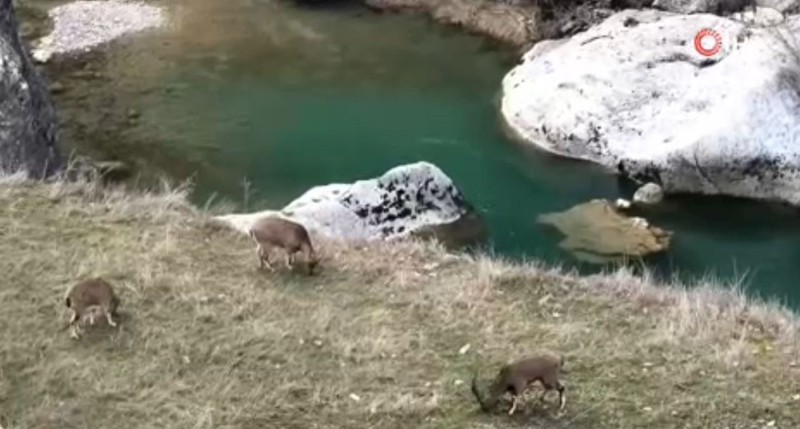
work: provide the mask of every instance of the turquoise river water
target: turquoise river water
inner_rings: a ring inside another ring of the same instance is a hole
[[[514,57],[476,37],[436,25],[421,17],[391,14],[379,15],[346,4],[325,8],[298,8],[281,2],[262,0],[163,0],[173,17],[170,27],[120,42],[78,64],[51,65],[47,71],[67,88],[58,97],[65,137],[72,149],[104,157],[114,157],[164,171],[177,178],[194,177],[197,184],[194,199],[201,205],[213,196],[244,203],[244,180],[249,184],[248,209],[280,207],[314,185],[373,177],[399,164],[425,159],[440,166],[487,219],[495,252],[508,256],[537,258],[590,272],[599,268],[581,264],[559,248],[560,235],[535,221],[538,214],[563,210],[593,198],[630,198],[634,188],[590,164],[555,158],[508,140],[499,126],[496,102],[502,76],[513,65]],[[800,277],[800,217],[795,209],[728,199],[674,197],[645,216],[653,223],[676,233],[670,252],[647,261],[662,276],[680,275],[684,280],[712,274],[726,281],[744,276],[744,285],[752,293],[800,306],[800,287],[793,282]]]

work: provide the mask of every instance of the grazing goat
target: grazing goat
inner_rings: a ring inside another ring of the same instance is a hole
[[[266,265],[270,270],[275,271],[269,259],[272,248],[277,247],[282,248],[287,254],[286,266],[291,269],[295,262],[295,257],[297,252],[303,253],[309,275],[312,274],[319,260],[311,244],[308,232],[301,224],[275,216],[269,216],[260,219],[253,223],[249,230],[249,235],[257,244],[257,252],[261,270]]]
[[[98,310],[104,315],[109,325],[113,327],[118,326],[111,317],[117,315],[116,312],[120,302],[109,283],[99,277],[81,281],[71,287],[66,296],[66,306],[71,310],[72,314],[68,326],[72,326],[71,338],[79,339],[79,324],[87,315],[92,326],[95,322],[95,316]]]
[[[563,371],[564,358],[553,353],[545,352],[519,360],[513,363],[503,366],[489,388],[488,397],[482,397],[477,387],[477,373],[472,379],[472,391],[483,411],[487,412],[494,408],[505,393],[510,392],[513,397],[513,403],[508,415],[514,413],[527,388],[538,380],[545,389],[540,397],[541,401],[550,390],[559,391],[559,411],[563,409],[566,402],[565,387],[560,381],[560,376]]]

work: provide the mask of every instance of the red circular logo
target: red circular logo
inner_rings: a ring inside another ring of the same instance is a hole
[[[694,45],[697,52],[706,57],[711,57],[720,51],[722,44],[722,38],[716,31],[706,28],[697,33],[694,39]],[[709,43],[713,43],[710,47],[706,47]]]

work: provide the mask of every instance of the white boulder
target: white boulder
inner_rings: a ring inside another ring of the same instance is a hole
[[[787,17],[778,27],[756,28],[714,15],[681,15],[651,10],[639,11],[627,10],[570,39],[539,43],[526,53],[521,64],[511,70],[503,80],[502,114],[510,130],[523,140],[560,155],[593,161],[614,169],[639,181],[660,183],[666,193],[687,192],[741,196],[800,204],[800,49],[794,39],[800,32],[800,16]],[[719,34],[722,49],[710,57],[700,55],[694,45],[695,34],[707,28]]]
[[[657,204],[663,200],[663,191],[661,187],[657,184],[653,183],[647,183],[639,188],[634,194],[633,199],[634,202],[642,204]]]
[[[614,202],[614,207],[618,209],[619,210],[623,210],[627,209],[631,207],[631,202],[625,199],[619,198]]]
[[[356,241],[391,240],[419,232],[428,232],[431,228],[440,227],[447,229],[467,215],[475,214],[449,177],[434,165],[425,161],[393,168],[378,178],[359,181],[352,184],[336,184],[314,187],[279,211],[270,210],[249,214],[231,214],[216,218],[245,234],[254,221],[264,216],[278,215],[303,224],[311,234],[335,240]]]

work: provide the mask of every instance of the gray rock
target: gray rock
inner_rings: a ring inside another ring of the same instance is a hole
[[[658,184],[652,183],[647,183],[641,187],[634,193],[633,200],[634,202],[644,204],[656,204],[662,201],[664,194],[662,188]]]
[[[7,172],[25,171],[32,177],[40,178],[47,177],[61,170],[64,162],[57,143],[57,118],[47,84],[35,68],[19,37],[18,26],[11,0],[0,0],[0,171]]]

